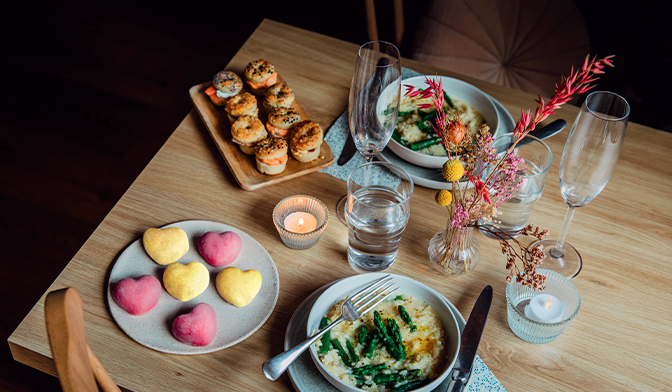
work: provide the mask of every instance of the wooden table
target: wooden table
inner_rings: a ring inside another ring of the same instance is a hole
[[[116,382],[127,389],[144,391],[231,390],[293,390],[287,374],[275,382],[268,381],[261,372],[261,363],[283,350],[283,339],[289,319],[302,300],[323,284],[354,274],[347,261],[347,229],[335,219],[335,204],[346,191],[345,182],[320,172],[251,192],[240,190],[198,116],[192,110],[48,290],[72,286],[82,293],[88,343]],[[478,354],[508,390],[658,390],[668,388],[672,369],[672,291],[669,286],[672,279],[672,135],[631,122],[619,162],[609,184],[595,200],[577,212],[567,239],[582,253],[585,268],[573,282],[581,293],[581,312],[558,340],[542,346],[523,342],[510,331],[506,319],[504,259],[496,242],[480,235],[481,259],[477,269],[462,277],[441,277],[428,263],[427,247],[431,236],[444,227],[448,216],[432,201],[435,191],[417,186],[413,196],[410,221],[400,246],[397,260],[389,272],[410,276],[440,291],[467,317],[481,289],[488,283],[495,289],[494,303]],[[105,290],[107,272],[122,249],[141,236],[145,229],[188,219],[221,221],[249,233],[270,252],[280,273],[280,295],[274,313],[260,330],[243,342],[217,353],[194,356],[169,355],[150,350],[132,341],[114,324],[106,307]],[[267,20],[263,22],[228,65],[240,68],[253,59],[266,58],[273,62],[293,88],[311,117],[327,129],[347,106],[349,87],[358,46]],[[301,193],[317,196],[329,207],[332,219],[317,246],[303,252],[284,247],[270,218],[275,204],[286,196]],[[55,376],[45,328],[44,295],[8,340],[15,359]],[[558,167],[568,129],[547,141],[555,157],[543,196],[536,206],[530,219],[558,235],[567,207],[559,194]],[[427,74],[440,74],[464,79],[495,97],[518,118],[520,108],[534,107],[533,96],[404,59],[402,65]],[[549,119],[564,118],[571,124],[579,109],[568,105]]]

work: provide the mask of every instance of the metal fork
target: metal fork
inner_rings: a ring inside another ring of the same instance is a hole
[[[371,310],[386,298],[395,292],[399,287],[395,285],[392,277],[388,274],[356,293],[343,304],[341,310],[341,315],[333,322],[328,326],[298,345],[264,362],[262,368],[265,375],[269,380],[275,380],[280,377],[291,364],[295,360],[307,349],[327,332],[344,320],[355,321]]]

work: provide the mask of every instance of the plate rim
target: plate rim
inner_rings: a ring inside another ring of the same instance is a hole
[[[280,280],[278,271],[274,261],[264,246],[246,232],[234,226],[220,222],[204,220],[183,220],[159,226],[163,229],[170,227],[178,227],[184,230],[180,225],[184,224],[203,225],[215,225],[228,231],[232,229],[247,236],[252,241],[258,245],[259,249],[264,251],[268,259],[273,276],[268,279],[272,289],[272,299],[269,303],[268,312],[252,328],[233,340],[222,345],[214,346],[207,345],[199,347],[183,344],[185,350],[175,350],[169,349],[144,342],[132,333],[127,330],[127,326],[122,322],[118,321],[116,317],[143,317],[141,316],[130,316],[115,302],[112,296],[113,272],[119,261],[130,248],[137,244],[144,250],[141,237],[129,243],[119,255],[109,269],[106,292],[108,310],[113,320],[126,336],[135,342],[145,347],[164,353],[180,355],[195,355],[211,353],[222,350],[237,344],[247,339],[260,329],[268,320],[275,309],[279,295]],[[204,260],[197,249],[194,249],[197,256],[197,260],[190,260],[200,262],[206,266],[209,275],[213,275],[213,270],[219,271],[230,266],[236,267],[235,262],[225,267],[213,267]],[[164,269],[168,266],[155,263],[145,252],[144,256],[153,262],[155,268]],[[197,301],[200,295],[189,301],[176,303],[176,309],[193,301]],[[198,240],[189,236],[190,248],[193,242]],[[211,278],[207,286],[215,285],[215,281]],[[221,317],[218,315],[218,329],[221,328]],[[166,291],[161,279],[160,280],[162,293]],[[216,231],[220,229],[211,230],[203,228],[208,231]],[[180,262],[185,255],[175,262]]]

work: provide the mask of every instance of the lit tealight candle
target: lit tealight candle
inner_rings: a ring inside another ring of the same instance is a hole
[[[556,297],[548,294],[539,294],[531,299],[529,304],[525,308],[525,316],[532,320],[543,323],[556,323],[561,322],[567,306]]]
[[[317,219],[312,214],[304,212],[293,212],[286,217],[284,221],[284,225],[287,230],[296,233],[308,233],[316,230],[317,226]]]

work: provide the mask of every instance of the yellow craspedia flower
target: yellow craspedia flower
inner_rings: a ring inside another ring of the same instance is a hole
[[[465,170],[461,162],[454,159],[452,159],[445,162],[442,169],[442,173],[444,177],[450,182],[458,181],[463,175]]]
[[[436,203],[440,206],[448,206],[452,201],[452,195],[448,190],[442,189],[437,192],[435,198]]]

